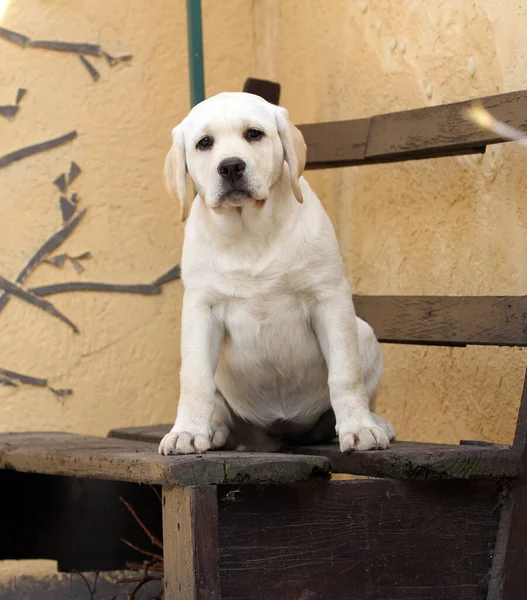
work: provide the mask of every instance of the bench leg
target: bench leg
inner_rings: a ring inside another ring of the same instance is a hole
[[[163,527],[165,600],[221,600],[218,563],[218,510],[216,486],[192,486],[188,487],[172,486],[163,486]]]
[[[527,371],[526,373],[522,397],[519,412],[513,448],[518,454],[518,459],[521,465],[521,472],[518,478],[513,481],[510,497],[505,499],[505,505],[502,509],[488,591],[487,600],[527,600],[527,500]]]

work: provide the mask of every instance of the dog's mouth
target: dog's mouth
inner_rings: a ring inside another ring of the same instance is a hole
[[[239,208],[249,203],[255,203],[256,207],[261,207],[265,203],[265,199],[260,199],[256,198],[248,191],[244,189],[233,189],[225,192],[220,199],[220,205]]]

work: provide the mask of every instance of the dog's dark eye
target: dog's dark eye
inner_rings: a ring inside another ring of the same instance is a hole
[[[213,145],[213,138],[209,137],[210,136],[205,136],[199,140],[197,144],[197,148],[201,150],[205,150],[210,149]]]
[[[246,135],[246,139],[249,141],[257,141],[261,139],[264,135],[265,134],[261,131],[253,128],[251,128],[247,130]]]

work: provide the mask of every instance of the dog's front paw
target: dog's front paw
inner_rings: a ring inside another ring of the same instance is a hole
[[[159,446],[159,453],[163,455],[178,454],[188,454],[203,453],[210,449],[212,445],[210,435],[202,433],[194,433],[189,431],[179,430],[173,430],[164,436]]]
[[[386,431],[376,423],[371,413],[361,414],[347,420],[338,426],[338,434],[341,452],[346,453],[355,450],[370,450],[385,449],[389,447],[390,441]]]

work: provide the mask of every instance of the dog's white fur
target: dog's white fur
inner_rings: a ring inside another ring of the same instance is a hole
[[[222,93],[197,105],[173,132],[173,144],[164,166],[167,189],[181,200],[183,220],[187,216],[186,179],[187,170],[197,191],[185,229],[181,276],[185,287],[182,322],[180,401],[175,425],[159,444],[161,454],[202,452],[231,443],[246,450],[278,450],[277,440],[264,434],[276,423],[291,423],[297,431],[309,431],[330,407],[334,410],[341,451],[387,448],[396,434],[390,424],[371,412],[382,372],[382,359],[379,345],[370,326],[356,317],[333,225],[315,194],[301,175],[305,165],[306,147],[299,130],[290,123],[287,111],[254,95],[243,93]],[[222,159],[240,157],[247,165],[236,190],[217,171]],[[241,444],[240,422],[259,432]],[[264,132],[262,139],[253,142],[245,137],[249,128]],[[205,136],[214,141],[212,147],[200,150],[197,143]]]

